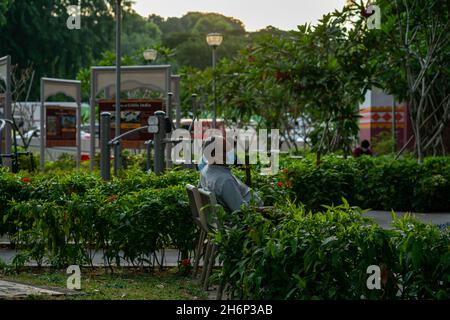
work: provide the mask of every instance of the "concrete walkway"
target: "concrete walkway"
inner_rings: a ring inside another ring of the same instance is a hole
[[[396,215],[399,219],[408,214],[410,214],[415,217],[422,222],[427,223],[431,223],[437,225],[441,225],[450,224],[450,213],[414,213],[396,212]],[[392,227],[391,222],[392,224],[392,216],[391,212],[381,211],[369,211],[364,215],[371,218],[379,225],[384,229],[391,229]]]
[[[171,267],[178,266],[178,250],[172,249],[166,249],[164,256],[164,267]],[[11,264],[13,260],[17,253],[17,251],[13,249],[6,247],[8,246],[3,245],[0,249],[0,261],[3,261],[4,263]],[[103,251],[96,251],[93,255],[93,265],[96,267],[103,267],[108,265],[103,259]],[[127,261],[121,260],[121,266],[132,266]],[[37,266],[36,262],[32,262],[25,264],[28,266]],[[161,262],[162,254],[158,252],[157,256],[159,261]],[[115,261],[112,261],[112,265],[115,266]],[[144,263],[145,266],[148,266],[148,263]],[[8,241],[3,241],[4,244]]]
[[[65,293],[57,291],[45,289],[33,286],[23,284],[19,283],[0,280],[0,300],[22,299],[29,297],[27,296],[36,295],[59,296],[65,295]]]

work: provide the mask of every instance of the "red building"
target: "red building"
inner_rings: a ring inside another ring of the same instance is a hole
[[[379,135],[383,132],[392,133],[395,124],[396,142],[397,148],[398,150],[403,147],[405,143],[407,143],[412,134],[411,125],[409,118],[407,105],[404,103],[397,103],[394,111],[394,101],[393,96],[388,95],[379,89],[375,88],[372,90],[367,92],[365,101],[360,107],[360,115],[361,117],[359,121],[360,135],[360,141],[367,140],[371,142]],[[413,142],[409,145],[413,148]]]

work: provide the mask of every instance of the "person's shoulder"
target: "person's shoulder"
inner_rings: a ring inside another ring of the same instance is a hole
[[[361,154],[362,150],[360,147],[358,147],[353,150],[353,155],[355,156],[359,156]]]

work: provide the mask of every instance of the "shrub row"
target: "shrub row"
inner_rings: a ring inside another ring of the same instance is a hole
[[[316,214],[307,214],[305,209],[291,205],[282,208],[268,215],[246,209],[241,215],[233,214],[222,217],[222,221],[227,227],[216,234],[216,240],[219,250],[219,259],[224,264],[219,277],[226,283],[227,292],[232,296],[242,299],[440,299],[450,299],[450,227],[442,231],[431,225],[426,225],[409,218],[395,221],[394,230],[384,230],[363,216],[361,210],[345,204],[337,207],[330,207]],[[378,265],[381,270],[381,290],[370,290],[366,283],[370,276],[367,272],[368,266]]]
[[[132,264],[141,265],[145,262],[153,263],[154,252],[169,247],[178,248],[185,258],[194,247],[195,227],[192,221],[188,200],[183,186],[187,183],[194,183],[198,180],[197,173],[182,170],[169,172],[160,177],[135,171],[128,171],[108,184],[95,175],[76,173],[53,177],[45,176],[23,177],[0,172],[0,234],[9,234],[20,253],[15,258],[15,265],[22,265],[28,261],[47,262],[54,266],[62,266],[75,263],[80,264],[91,264],[93,250],[103,250],[104,257],[109,264],[120,264],[123,259]]]
[[[315,159],[309,158],[302,160],[291,160],[284,163],[285,167],[279,177],[279,185],[274,185],[273,188],[286,188],[292,199],[305,205],[310,209],[317,211],[324,205],[340,204],[342,197],[346,198],[351,205],[378,210],[387,210],[425,212],[450,212],[450,157],[439,157],[427,158],[421,165],[414,159],[407,159],[395,160],[391,157],[364,157],[356,159],[340,159],[330,156],[324,158],[320,166],[316,166]]]

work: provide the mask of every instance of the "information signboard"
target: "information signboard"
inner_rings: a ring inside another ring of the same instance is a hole
[[[57,106],[46,106],[46,147],[76,147],[76,108]]]
[[[159,110],[163,110],[163,101],[161,100],[133,99],[121,100],[121,126],[120,130],[121,134],[131,130],[146,126],[148,126],[148,118],[154,115],[155,112]],[[153,134],[149,133],[148,130],[140,130],[142,131],[135,132],[125,137],[122,141],[122,145],[124,148],[135,149],[145,148],[144,142],[153,138]],[[109,112],[111,115],[111,131],[110,136],[111,138],[115,136],[115,100],[99,100],[99,115],[103,112]]]

